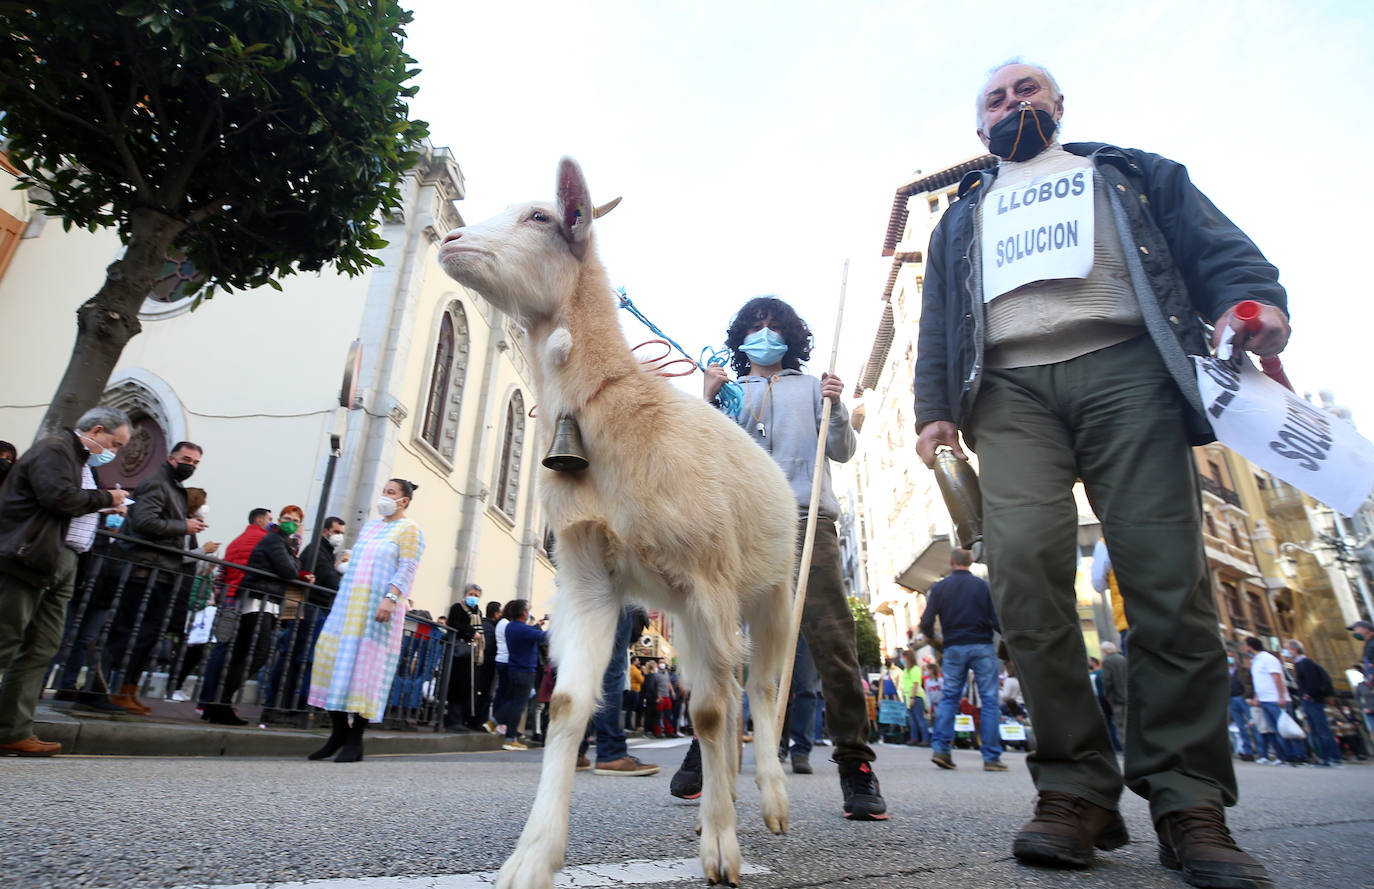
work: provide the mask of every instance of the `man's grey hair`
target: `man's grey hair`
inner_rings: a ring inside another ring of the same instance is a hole
[[[975,98],[975,112],[978,131],[983,131],[984,92],[988,82],[995,74],[1004,68],[1013,65],[1025,65],[1034,69],[1044,77],[1055,97],[1056,101],[1062,98],[1063,94],[1053,76],[1045,66],[1025,61],[1021,56],[1015,56],[1004,61],[988,70],[987,74]]]
[[[1102,642],[1100,645],[1100,650],[1104,655],[1118,652],[1118,648],[1116,644],[1111,642]]]
[[[1287,647],[1299,654],[1305,654],[1304,646],[1296,639],[1289,639],[1283,644]]]
[[[76,422],[74,428],[79,431],[86,432],[99,425],[105,430],[113,432],[121,427],[131,426],[131,421],[126,413],[116,408],[107,406],[97,406],[86,411]]]

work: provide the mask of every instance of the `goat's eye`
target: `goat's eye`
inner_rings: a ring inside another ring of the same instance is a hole
[[[547,223],[551,221],[549,216],[545,213],[541,211],[533,211],[531,218],[534,221],[542,223]]]

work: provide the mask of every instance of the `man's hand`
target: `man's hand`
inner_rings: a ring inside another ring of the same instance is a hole
[[[306,582],[311,584],[315,583],[316,578],[315,575],[308,572],[306,572],[301,575]]]
[[[213,555],[218,549],[221,543],[212,541],[204,544],[203,548],[205,555]]]
[[[122,489],[114,489],[108,491],[112,498],[112,507],[122,507],[124,502],[127,497],[129,492]]]
[[[843,383],[837,376],[826,373],[822,373],[820,391],[822,398],[829,398],[833,404],[838,404],[843,392]]]
[[[1237,332],[1233,341],[1236,347],[1250,351],[1261,356],[1274,356],[1285,348],[1291,332],[1286,313],[1274,306],[1260,303],[1259,330],[1252,334],[1239,319],[1235,318],[1234,307],[1226,312],[1215,324],[1211,345],[1215,352],[1226,328],[1230,327]]]
[[[962,449],[959,440],[958,427],[953,422],[941,420],[926,424],[919,434],[916,445],[917,455],[927,467],[933,468],[937,448],[942,445],[950,446],[955,456],[962,460],[967,460],[968,456]]]
[[[728,380],[728,375],[724,367],[719,365],[707,365],[704,370],[703,395],[705,400],[713,401]]]
[[[204,530],[208,527],[207,523],[199,518],[191,518],[186,521],[187,534],[196,534]]]

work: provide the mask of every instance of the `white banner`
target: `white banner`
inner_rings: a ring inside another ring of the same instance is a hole
[[[1094,211],[1092,170],[1086,167],[1036,179],[1028,183],[991,192],[982,207],[982,263],[984,300],[990,301],[1025,284],[1037,281],[1087,277],[1092,268],[1094,255]]]
[[[1348,517],[1354,514],[1374,489],[1374,445],[1346,422],[1315,407],[1266,376],[1245,357],[1238,366],[1216,358],[1193,356],[1203,403],[1217,439],[1267,471]]]
[[[1026,740],[1026,734],[1024,725],[1017,723],[1004,723],[999,726],[999,733],[1002,740],[1017,741],[1021,741]]]
[[[974,720],[972,716],[968,714],[956,714],[955,719],[954,731],[959,732],[973,732],[975,729]]]

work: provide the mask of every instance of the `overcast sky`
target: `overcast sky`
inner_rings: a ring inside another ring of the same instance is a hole
[[[721,344],[731,314],[752,295],[775,293],[798,307],[817,335],[812,370],[827,368],[843,262],[852,259],[838,373],[850,388],[870,348],[890,261],[880,253],[894,189],[918,168],[930,172],[983,152],[974,132],[973,100],[991,66],[1016,54],[1049,67],[1065,92],[1064,140],[1107,141],[1156,152],[1187,164],[1195,183],[1257,242],[1288,288],[1295,335],[1284,362],[1298,390],[1332,388],[1365,430],[1374,430],[1369,267],[1374,254],[1374,179],[1365,168],[1374,146],[1374,3],[1210,2],[981,4],[906,2],[562,2],[474,3],[463,0],[411,0],[416,17],[407,46],[423,70],[414,114],[430,122],[435,144],[451,146],[468,182],[463,218],[477,222],[515,202],[551,198],[556,161],[565,153],[580,160],[597,203],[621,194],[623,205],[598,223],[598,246],[612,277],[646,314],[691,351]],[[651,337],[626,316],[632,344]]]

